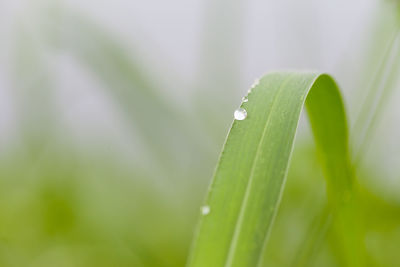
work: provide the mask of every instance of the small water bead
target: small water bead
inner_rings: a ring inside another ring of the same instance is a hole
[[[245,109],[241,108],[240,108],[236,110],[235,110],[234,114],[234,118],[237,120],[242,120],[246,119],[247,115],[247,111]]]
[[[201,209],[201,211],[202,215],[206,215],[210,213],[210,208],[207,204],[206,206],[202,206]]]
[[[252,91],[252,89],[259,85],[260,81],[259,79],[256,79],[253,83],[248,91],[249,95]]]
[[[248,102],[248,98],[246,96],[242,98],[242,102],[245,102],[243,103]]]
[[[258,79],[256,79],[252,85],[251,87],[253,88],[257,86],[258,84],[259,86],[260,80]]]

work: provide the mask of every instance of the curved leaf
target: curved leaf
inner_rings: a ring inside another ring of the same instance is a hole
[[[344,108],[339,90],[331,77],[325,74],[309,73],[278,73],[265,75],[248,95],[248,101],[242,103],[241,107],[247,110],[248,117],[242,121],[234,121],[223,149],[205,205],[209,207],[209,213],[202,216],[189,261],[188,266],[256,266],[260,264],[263,248],[276,215],[283,189],[298,124],[302,108],[306,105],[316,143],[320,154],[326,177],[329,200],[337,215],[337,231],[342,234],[338,239],[343,250],[343,260],[347,265],[358,266],[359,258],[355,251],[358,251],[358,231],[354,231],[355,202],[353,197],[354,185],[353,171],[349,157],[347,124]],[[346,254],[351,251],[351,255]]]

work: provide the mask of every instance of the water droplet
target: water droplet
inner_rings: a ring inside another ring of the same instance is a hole
[[[257,86],[258,84],[259,86],[260,80],[258,79],[256,79],[252,85],[251,88],[253,88]]]
[[[246,119],[247,115],[247,111],[245,109],[241,108],[240,108],[236,110],[235,110],[234,114],[234,118],[237,120],[242,120]]]
[[[248,102],[248,98],[246,96],[242,98],[242,102]]]
[[[210,213],[210,208],[207,204],[206,206],[202,206],[201,209],[201,211],[202,215],[206,215]]]

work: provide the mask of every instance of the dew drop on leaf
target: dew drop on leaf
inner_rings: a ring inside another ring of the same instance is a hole
[[[246,119],[247,115],[247,111],[245,109],[241,108],[240,108],[236,110],[235,110],[234,114],[234,118],[237,120],[242,120]]]
[[[251,87],[253,88],[257,86],[257,84],[258,86],[260,82],[258,78],[257,80],[255,80]]]
[[[206,215],[210,213],[210,207],[206,205],[207,206],[203,206],[202,205],[201,210],[202,215]]]
[[[248,102],[248,98],[246,96],[242,98],[242,102]]]

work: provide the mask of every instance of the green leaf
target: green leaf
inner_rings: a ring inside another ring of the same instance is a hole
[[[262,253],[277,212],[286,177],[300,115],[304,105],[306,106],[327,181],[327,191],[329,202],[336,219],[335,228],[339,232],[338,241],[342,250],[342,261],[344,266],[360,266],[361,248],[359,233],[355,226],[356,220],[356,198],[354,194],[355,183],[348,148],[348,132],[345,111],[340,93],[333,79],[326,74],[306,73],[278,73],[269,74],[263,77],[260,82],[248,95],[248,102],[242,103],[241,107],[247,111],[248,117],[242,121],[234,121],[225,144],[205,203],[210,209],[208,214],[202,215],[189,260],[188,266],[256,266],[262,263]]]

